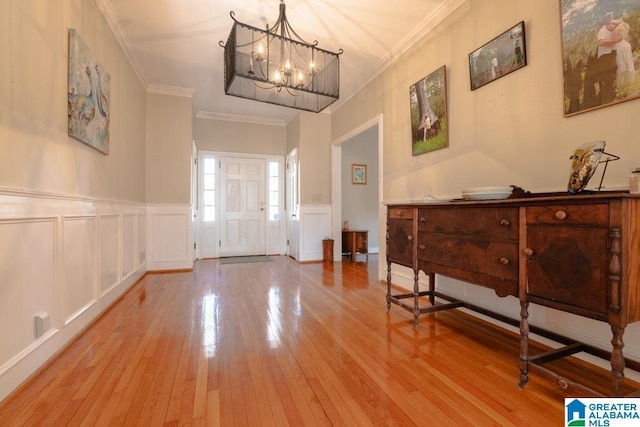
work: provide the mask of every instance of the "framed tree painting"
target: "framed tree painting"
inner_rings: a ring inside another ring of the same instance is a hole
[[[413,156],[448,147],[447,91],[446,84],[446,65],[439,68],[414,84],[410,88],[411,131],[412,135],[412,152]]]
[[[469,54],[469,63],[471,90],[474,90],[498,79],[527,65],[525,34],[525,29],[524,22],[522,21],[517,24],[474,51]]]
[[[564,93],[563,113],[565,117],[634,99],[640,97],[640,78],[635,65],[640,58],[640,51],[637,47],[640,39],[640,0],[591,0],[587,2],[580,0],[560,0]]]

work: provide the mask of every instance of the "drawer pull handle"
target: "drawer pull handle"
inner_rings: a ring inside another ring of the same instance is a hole
[[[563,220],[567,217],[567,213],[565,211],[561,210],[559,211],[557,211],[554,216],[558,220]]]
[[[534,252],[531,248],[525,248],[524,250],[524,254],[527,256],[532,256]]]
[[[500,259],[500,263],[502,263],[504,265],[508,265],[510,263],[509,259],[505,257],[501,257]]]
[[[411,241],[413,240],[413,236],[409,235],[408,234],[407,238],[410,242]]]
[[[426,223],[426,218],[424,217],[420,217],[419,221],[424,223],[425,221]]]
[[[509,221],[506,219],[502,219],[500,222],[501,225],[506,227],[510,225],[510,221]]]
[[[421,250],[425,250],[426,248],[427,247],[423,244],[419,245],[419,247]]]

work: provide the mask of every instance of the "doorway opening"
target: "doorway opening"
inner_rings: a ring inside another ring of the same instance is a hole
[[[383,156],[382,144],[383,138],[383,118],[380,114],[338,139],[332,142],[332,234],[334,238],[342,234],[343,220],[343,186],[353,185],[350,170],[352,165],[343,165],[346,151],[349,144],[355,144],[360,140],[358,136],[366,137],[368,150],[378,154],[370,161],[377,162],[376,167],[377,172],[376,176],[367,173],[367,182],[375,180],[377,187],[377,198],[374,219],[370,224],[371,232],[378,234],[376,247],[379,253],[384,253],[386,247],[384,239],[386,224],[384,206],[382,205],[383,197],[382,172]],[[378,263],[378,278],[383,280],[386,276],[384,263]],[[342,259],[341,245],[335,245],[334,250],[334,260]],[[351,223],[353,219],[346,218]]]

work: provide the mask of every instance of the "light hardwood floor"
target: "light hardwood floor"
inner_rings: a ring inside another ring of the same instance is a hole
[[[155,426],[204,425],[241,426],[369,426],[373,425],[426,426],[559,426],[564,422],[564,393],[559,387],[533,375],[525,389],[518,388],[518,336],[454,310],[423,315],[414,329],[411,313],[394,306],[386,313],[384,284],[376,279],[378,256],[372,255],[367,262],[300,264],[286,257],[273,257],[273,262],[221,265],[218,260],[198,261],[193,272],[148,275],[33,379],[0,404],[0,426],[132,425]],[[559,368],[579,375],[593,387],[609,390],[609,372],[578,363],[559,362]]]

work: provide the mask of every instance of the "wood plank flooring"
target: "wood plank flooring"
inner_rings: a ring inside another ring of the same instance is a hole
[[[286,257],[273,257],[273,262],[221,265],[218,260],[198,261],[193,272],[147,275],[102,317],[23,387],[0,404],[0,426],[180,426],[184,425],[237,426],[465,426],[552,426],[564,423],[564,393],[555,385],[533,375],[524,389],[518,388],[518,336],[454,310],[423,315],[417,327],[412,326],[412,314],[395,306],[386,314],[384,283],[376,280],[378,256],[372,255],[367,262],[300,264]],[[608,372],[577,361],[573,363],[560,362],[559,368],[585,378],[591,386],[607,391],[611,381]]]

